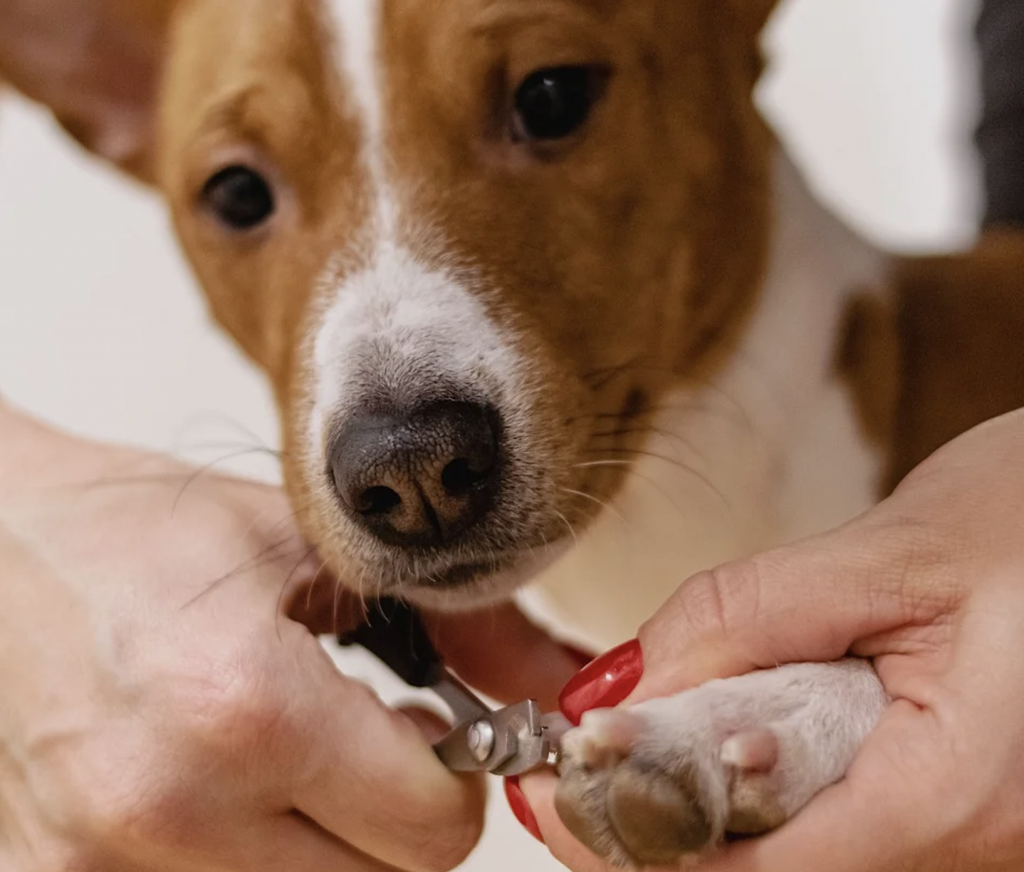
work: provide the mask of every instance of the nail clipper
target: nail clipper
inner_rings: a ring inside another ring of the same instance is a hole
[[[431,689],[448,705],[455,720],[455,726],[433,746],[438,758],[452,771],[483,771],[502,776],[519,775],[544,766],[555,765],[561,738],[570,725],[561,714],[542,714],[536,700],[525,700],[494,711],[446,668],[428,636],[416,611],[406,603],[391,599],[381,599],[372,606],[369,622],[353,631],[339,636],[339,642],[346,646],[358,644],[374,655],[410,687]]]

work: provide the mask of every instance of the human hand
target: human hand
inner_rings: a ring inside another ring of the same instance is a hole
[[[480,835],[483,811],[483,779],[454,776],[437,761],[424,734],[432,725],[386,708],[369,689],[341,675],[302,620],[320,630],[336,621],[334,581],[316,578],[320,566],[294,527],[288,503],[276,489],[192,470],[163,457],[75,440],[32,422],[0,405],[0,566],[4,568],[5,602],[0,619],[0,822],[0,869],[122,872],[319,870],[449,869],[463,859]],[[447,642],[455,666],[467,660],[491,679],[490,692],[557,687],[576,667],[576,660],[507,607],[488,620],[446,618]],[[518,663],[514,677],[498,668],[499,661]],[[340,596],[341,621],[352,603]],[[501,639],[482,638],[481,626]]]
[[[871,659],[893,702],[841,783],[824,791],[783,828],[758,839],[725,847],[706,856],[694,867],[711,872],[780,872],[827,868],[837,872],[919,872],[1016,870],[1024,867],[1024,692],[1024,411],[991,421],[954,441],[923,463],[879,506],[836,531],[701,574],[689,580],[639,633],[645,672],[626,704],[664,696],[711,680],[790,662],[838,659],[848,652]],[[571,838],[554,813],[552,778],[531,776],[523,785],[546,843],[574,872],[597,872],[607,867]]]

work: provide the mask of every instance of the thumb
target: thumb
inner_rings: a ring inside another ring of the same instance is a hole
[[[883,504],[867,514],[833,531],[697,574],[687,581],[638,632],[644,659],[644,675],[628,702],[661,696],[711,680],[792,662],[836,660],[850,653],[866,655],[872,650],[871,640],[909,624],[933,620],[949,608],[949,586],[920,583],[941,567],[940,546],[923,526],[901,517]]]

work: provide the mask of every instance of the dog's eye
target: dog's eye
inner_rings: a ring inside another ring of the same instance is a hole
[[[588,66],[564,66],[539,70],[528,76],[515,92],[515,120],[513,134],[520,140],[555,140],[565,138],[577,130],[587,121],[594,105],[600,96],[601,87],[605,77],[600,68]]]
[[[230,166],[218,172],[207,181],[203,188],[201,196],[202,202],[224,224],[231,229],[241,231],[253,229],[263,223],[273,214],[275,207],[274,195],[267,181],[255,171],[245,166]]]

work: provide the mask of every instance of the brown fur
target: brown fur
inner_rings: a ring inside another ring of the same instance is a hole
[[[895,260],[887,297],[867,293],[852,297],[846,313],[835,367],[850,389],[865,436],[883,451],[887,462],[880,495],[888,494],[908,472],[945,443],[986,420],[1024,405],[1024,232],[999,229],[985,233],[973,249],[953,255]]]
[[[899,338],[891,305],[876,293],[863,293],[851,296],[841,327],[841,341],[836,360],[836,372],[848,385],[864,436],[878,448],[887,451],[892,443],[896,406],[899,400],[900,370],[900,353]]]
[[[1007,230],[987,232],[972,251],[961,255],[905,260],[897,267],[895,320],[899,338],[900,384],[886,487],[892,489],[915,465],[952,438],[986,420],[1024,405],[1024,232]]]

